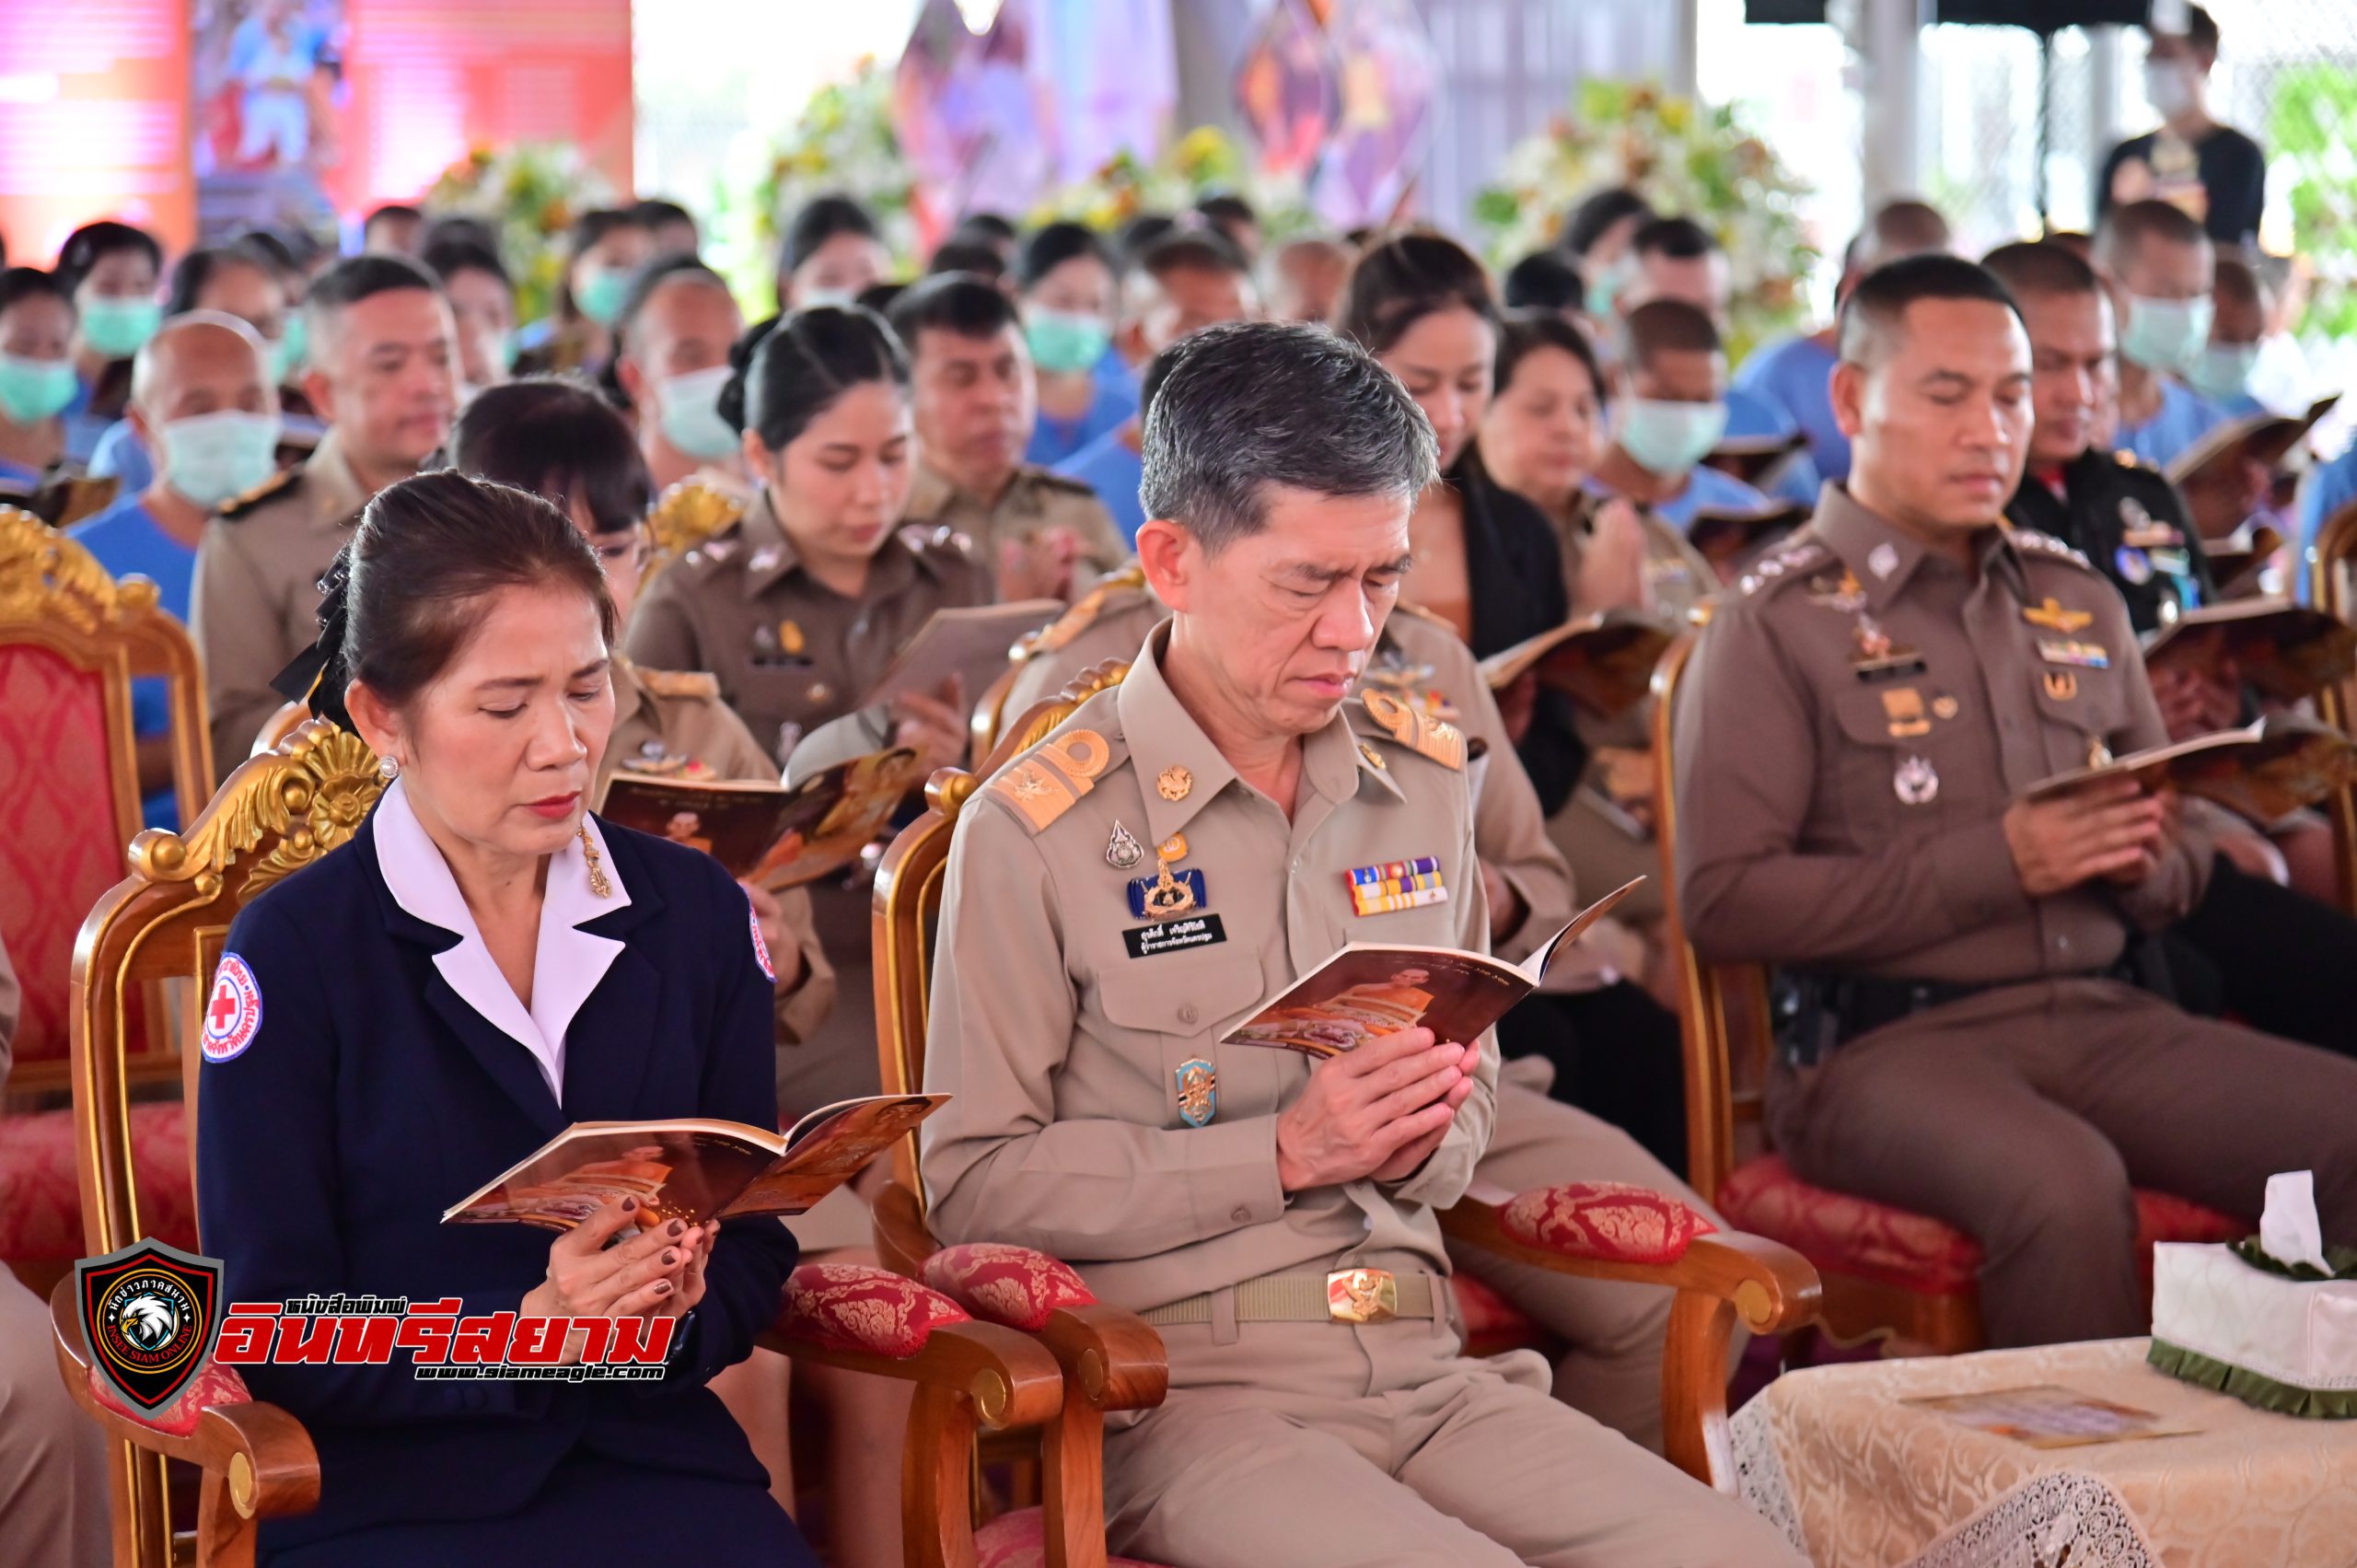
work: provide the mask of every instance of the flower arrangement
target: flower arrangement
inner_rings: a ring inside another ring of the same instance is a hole
[[[1109,233],[1143,212],[1179,213],[1212,193],[1234,193],[1252,203],[1265,236],[1280,238],[1313,226],[1314,220],[1298,180],[1265,174],[1224,130],[1204,124],[1187,132],[1150,162],[1125,148],[1085,179],[1049,194],[1028,216],[1032,224],[1070,219]]]
[[[1733,281],[1731,357],[1799,321],[1805,306],[1805,283],[1821,256],[1804,230],[1797,203],[1812,188],[1784,165],[1732,106],[1708,107],[1650,84],[1589,80],[1578,87],[1569,110],[1509,151],[1496,181],[1477,194],[1473,211],[1492,261],[1502,266],[1556,240],[1563,215],[1585,195],[1601,187],[1626,184],[1661,211],[1689,215],[1713,233],[1731,259]]]
[[[531,321],[552,316],[564,269],[564,235],[581,212],[613,203],[612,186],[571,145],[526,143],[497,149],[478,146],[443,173],[424,197],[430,211],[464,215],[483,221],[499,238],[502,258],[515,284],[518,321]]]

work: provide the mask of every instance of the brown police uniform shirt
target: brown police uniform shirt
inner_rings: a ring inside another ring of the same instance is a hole
[[[935,1228],[946,1240],[993,1239],[1034,1247],[1074,1263],[1103,1300],[1143,1310],[1265,1274],[1364,1266],[1443,1273],[1449,1268],[1433,1210],[1460,1197],[1491,1132],[1497,1067],[1495,1038],[1485,1035],[1475,1090],[1433,1157],[1398,1184],[1364,1180],[1284,1194],[1276,1177],[1276,1118],[1306,1086],[1309,1059],[1290,1050],[1216,1044],[1219,1036],[1350,940],[1485,947],[1487,923],[1457,733],[1386,703],[1404,742],[1356,699],[1306,738],[1294,819],[1240,780],[1163,678],[1160,633],[1124,682],[1085,703],[1066,725],[991,780],[967,807],[950,852],[932,997],[925,1088],[956,1097],[923,1129],[923,1167]],[[1354,867],[1427,855],[1440,860],[1446,901],[1354,918],[1348,875]],[[1155,874],[1157,846],[1182,849],[1170,869],[1202,875],[1201,908],[1163,923],[1132,914],[1128,883]],[[1196,1126],[1182,1114],[1181,1080],[1197,1063],[1210,1064],[1216,1086]],[[1142,865],[1114,865],[1126,837],[1144,848]]]
[[[224,777],[246,758],[263,725],[285,700],[269,683],[318,637],[319,581],[350,536],[369,496],[343,453],[338,431],[330,429],[308,460],[226,505],[206,526],[195,561],[190,616],[192,635],[203,663],[215,771]]]
[[[616,702],[615,722],[592,789],[592,797],[601,801],[614,774],[627,771],[663,772],[699,765],[719,780],[776,782],[780,769],[720,699],[716,680],[708,673],[642,668],[618,656],[611,666]],[[810,894],[795,888],[778,895],[786,926],[794,933],[804,961],[804,977],[795,989],[778,998],[777,1022],[783,1039],[795,1045],[807,1040],[830,1010],[836,993],[835,973],[819,940]]]
[[[1418,706],[1427,716],[1450,722],[1483,751],[1466,770],[1473,786],[1476,851],[1514,889],[1526,912],[1516,928],[1495,940],[1497,956],[1518,963],[1575,913],[1573,879],[1562,856],[1550,841],[1536,793],[1515,753],[1491,691],[1469,650],[1446,622],[1421,609],[1395,607],[1358,690],[1374,685]],[[1145,586],[1134,566],[1106,577],[1045,633],[1019,669],[1003,712],[1002,726],[1012,726],[1027,709],[1059,691],[1080,673],[1108,659],[1135,660],[1150,632],[1170,613]]]
[[[2151,931],[2184,914],[2199,897],[2212,854],[2205,834],[2189,826],[2148,879],[2129,889],[2096,882],[2036,900],[2024,893],[2000,820],[2008,805],[2041,780],[2166,741],[2123,601],[2082,556],[2048,536],[2014,528],[1977,537],[1978,577],[1920,546],[1830,484],[1811,524],[1760,563],[1702,632],[1675,714],[1681,903],[1690,941],[1710,960],[1763,961],[1904,979],[1991,983],[2100,970],[2120,956],[2131,923]]]
[[[782,752],[781,731],[790,724],[794,739],[856,706],[936,610],[993,602],[993,575],[971,550],[939,528],[900,531],[874,557],[864,595],[851,599],[820,584],[805,570],[763,496],[734,528],[668,565],[636,604],[623,643],[632,658],[648,667],[711,672],[718,680],[721,694],[772,758]]]
[[[1105,506],[1089,485],[1028,464],[1019,468],[1007,487],[992,505],[956,488],[945,475],[918,460],[905,517],[911,525],[946,528],[970,539],[981,559],[996,572],[1003,545],[1056,528],[1067,529],[1079,540],[1082,552],[1074,571],[1076,585],[1120,566],[1132,553]]]

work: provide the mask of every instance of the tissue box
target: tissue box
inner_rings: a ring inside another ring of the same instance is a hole
[[[2300,1281],[2254,1266],[2226,1245],[2162,1244],[2155,1247],[2152,1365],[2181,1378],[2228,1393],[2258,1408],[2311,1418],[2343,1419],[2357,1416],[2357,1280]]]

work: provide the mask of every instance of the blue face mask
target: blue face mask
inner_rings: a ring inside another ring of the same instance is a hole
[[[718,396],[733,372],[724,365],[668,377],[656,386],[661,434],[668,442],[684,455],[704,463],[725,459],[739,448],[739,437],[716,410]]]
[[[1035,365],[1039,371],[1051,374],[1073,374],[1090,369],[1103,357],[1110,343],[1110,332],[1105,323],[1096,317],[1036,308],[1027,313],[1026,340]]]
[[[291,311],[284,318],[281,336],[271,346],[271,371],[274,381],[281,386],[288,384],[305,370],[308,338],[307,324],[301,311]]]
[[[54,416],[73,401],[79,385],[73,365],[67,360],[29,359],[0,353],[0,411],[12,424],[30,425]]]
[[[2214,343],[2204,345],[2185,375],[2189,384],[2203,397],[2219,403],[2228,403],[2247,395],[2249,378],[2254,372],[2259,354],[2258,343]]]
[[[1631,458],[1649,472],[1666,478],[1678,478],[1689,471],[1714,448],[1724,433],[1728,415],[1724,402],[1696,403],[1630,398],[1621,401],[1617,439]]]
[[[2209,338],[2213,316],[2213,303],[2207,295],[2189,300],[2164,299],[2130,296],[2127,319],[2119,336],[2119,352],[2140,367],[2165,374],[2181,375],[2190,368]]]
[[[162,307],[154,300],[145,298],[97,296],[81,306],[79,322],[82,337],[90,348],[106,358],[124,358],[134,354],[157,331],[162,320]]]
[[[630,289],[631,274],[621,271],[600,269],[589,273],[586,278],[574,291],[575,304],[582,315],[602,327],[611,327],[619,318]]]
[[[160,427],[160,474],[171,489],[208,510],[257,487],[275,470],[275,451],[282,433],[279,416],[228,411],[168,422]]]

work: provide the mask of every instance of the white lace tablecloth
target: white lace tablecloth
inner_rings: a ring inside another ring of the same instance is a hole
[[[2263,1412],[2151,1369],[2143,1339],[1804,1369],[1780,1377],[1733,1418],[1733,1444],[1744,1495],[1820,1568],[2351,1568],[2357,1564],[2357,1423],[2305,1421]],[[2045,1451],[1976,1430],[1906,1400],[2050,1383],[2156,1412],[2191,1434]]]

